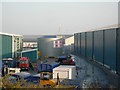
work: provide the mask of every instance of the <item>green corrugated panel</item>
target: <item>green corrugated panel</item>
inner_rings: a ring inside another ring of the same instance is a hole
[[[2,58],[12,58],[12,36],[4,35],[2,35]]]
[[[33,51],[25,52],[22,53],[22,57],[28,57],[30,59],[31,63],[36,63],[37,57],[37,50]]]

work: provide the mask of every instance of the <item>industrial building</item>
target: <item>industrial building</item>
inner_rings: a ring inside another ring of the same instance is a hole
[[[53,36],[51,36],[47,37],[49,36],[45,37],[38,38],[38,42],[37,40],[38,44],[38,50],[40,53],[40,57],[42,58],[47,56],[48,57],[53,57],[62,56],[63,54],[62,49],[63,51],[62,47],[63,49],[63,39],[61,38],[56,38],[56,35],[55,37]]]
[[[69,45],[74,44],[74,36],[72,36],[70,37],[65,39],[65,46]]]
[[[23,35],[24,39],[23,37],[23,50],[37,49],[37,38],[41,37],[38,35]]]
[[[89,87],[90,83],[97,84],[99,83],[100,87],[105,87],[109,88],[112,85],[116,87],[119,87],[118,82],[119,84],[119,77],[118,75],[103,67],[106,67],[118,73],[120,73],[120,55],[119,57],[120,51],[120,38],[119,36],[120,32],[120,28],[112,28],[108,29],[100,29],[102,30],[75,33],[75,35],[63,37],[65,36],[49,35],[41,36],[37,38],[34,38],[33,42],[32,39],[27,42],[24,42],[25,43],[27,43],[25,48],[23,43],[23,39],[25,40],[22,35],[17,35],[1,33],[0,36],[2,46],[0,49],[2,49],[2,52],[0,52],[1,58],[4,62],[3,58],[13,58],[13,61],[17,62],[17,64],[11,63],[13,64],[8,64],[2,63],[4,64],[4,68],[6,68],[5,64],[6,65],[8,65],[8,69],[9,73],[7,74],[11,74],[10,70],[11,71],[13,70],[12,74],[20,73],[24,73],[25,70],[27,70],[27,74],[28,73],[32,75],[32,77],[38,73],[39,79],[38,76],[36,80],[35,78],[35,82],[37,81],[41,86],[43,84],[39,82],[43,82],[45,81],[41,81],[40,77],[44,77],[43,76],[42,74],[46,73],[50,75],[53,81],[57,80],[59,75],[59,81],[60,85],[67,85],[65,84],[71,85],[75,85],[75,87],[84,87],[83,83],[84,84],[88,85],[87,87]],[[36,43],[37,47],[32,47],[28,45],[30,44],[34,45],[32,44]],[[21,56],[20,57],[14,60],[17,56]],[[28,77],[32,80],[34,78]],[[30,81],[30,83],[34,83],[33,81]],[[16,68],[16,66],[18,67],[20,68]],[[51,75],[52,72],[53,75]],[[68,83],[65,82],[67,81]]]
[[[108,68],[113,70],[114,71],[118,73],[120,73],[120,28],[111,28],[109,29],[103,29],[95,31],[96,30],[92,31],[83,32],[75,33],[74,36],[74,51],[75,55],[82,56],[83,56],[89,59],[89,60],[93,60]]]
[[[63,49],[64,47],[63,52],[66,54],[64,55],[68,55],[74,52],[74,36],[70,36],[72,37],[69,37],[65,39],[65,43]]]
[[[1,44],[0,51],[1,51],[0,54],[0,59],[7,58],[16,58],[21,51],[22,51],[22,47],[23,37],[22,35],[18,35],[5,33],[0,33],[0,41],[2,45]]]
[[[37,49],[38,45],[37,47],[37,42],[38,40],[37,39],[42,37],[43,38],[61,38],[65,39],[73,35],[23,35],[24,39],[23,37],[23,50],[36,49]]]

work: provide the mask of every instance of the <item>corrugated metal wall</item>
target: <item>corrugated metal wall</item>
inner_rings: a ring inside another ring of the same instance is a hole
[[[80,34],[78,34],[78,55],[80,55]]]
[[[95,31],[94,34],[94,50],[93,59],[98,61],[99,62],[103,63],[103,31]]]
[[[75,33],[74,36],[75,34],[75,42],[74,46],[76,50],[74,51],[80,51],[75,55],[79,55],[78,54],[86,57],[90,59],[93,59],[102,64],[106,66],[106,65],[110,67],[111,69],[115,70],[120,73],[120,28],[114,28],[112,29],[102,30],[96,31],[86,32],[76,33],[80,36],[77,37]],[[78,43],[78,44],[75,43],[79,42]]]
[[[78,34],[76,35],[77,41],[77,49],[76,49],[78,56],[79,54],[79,46],[78,45],[79,41]]]
[[[84,56],[85,56],[85,52],[86,54],[85,49],[85,32],[84,32],[82,33],[81,34],[81,55]]]
[[[116,30],[115,29],[111,29],[109,30],[105,30],[104,33],[104,64],[108,65],[109,66],[115,70],[116,68]]]
[[[120,27],[117,31],[117,64],[116,62],[117,66],[117,71],[120,72]]]
[[[86,35],[86,57],[90,58],[91,59],[92,59],[93,53],[93,33],[91,32],[87,32]]]
[[[12,58],[12,36],[4,35],[2,35],[2,58]]]
[[[75,43],[76,43],[75,46],[75,53],[78,54],[77,51],[78,51],[78,47],[77,44],[78,46],[78,41],[77,34],[75,34],[75,40],[76,38]]]
[[[77,34],[75,34],[74,37],[74,51],[76,55],[77,53],[77,40],[78,42],[77,38]]]
[[[79,39],[80,37],[80,55],[81,53],[81,32],[80,35]]]
[[[76,37],[74,33],[74,50],[73,54],[76,54],[75,47],[76,49]]]
[[[22,52],[22,57],[28,57],[30,59],[31,63],[36,63],[37,61],[37,50],[33,50],[35,51]]]

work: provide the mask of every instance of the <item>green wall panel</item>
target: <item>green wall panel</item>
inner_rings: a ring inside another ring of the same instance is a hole
[[[33,51],[25,52],[22,53],[22,57],[28,57],[32,63],[36,63],[37,57],[37,50]]]
[[[2,35],[2,58],[12,58],[12,36],[4,35]]]

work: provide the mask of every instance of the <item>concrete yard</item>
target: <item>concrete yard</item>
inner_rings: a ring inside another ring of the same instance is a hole
[[[112,72],[101,65],[93,61],[89,61],[84,58],[83,58],[76,56],[72,55],[74,56],[75,63],[76,61],[77,71],[78,76],[77,74],[77,80],[79,79],[81,82],[79,86],[77,87],[82,88],[86,88],[90,87],[91,88],[95,87],[96,88],[101,88],[99,87],[104,88],[120,88],[119,84],[120,82],[120,76],[119,76],[113,72]]]

